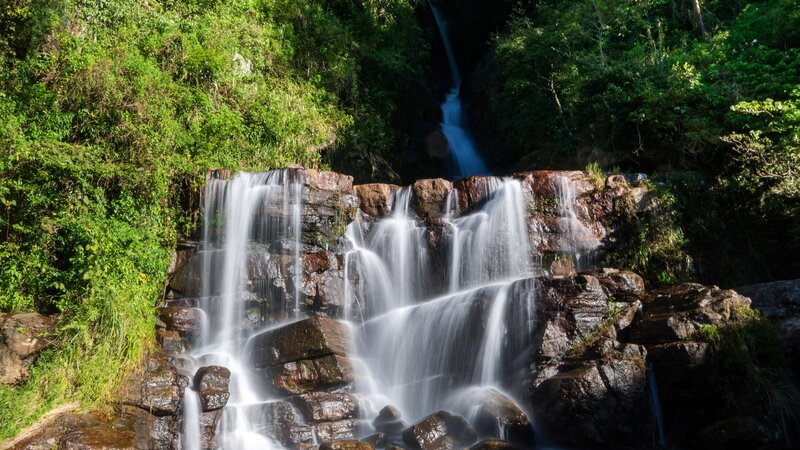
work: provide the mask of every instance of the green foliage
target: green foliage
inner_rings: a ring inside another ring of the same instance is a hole
[[[344,157],[369,160],[365,174],[391,156],[398,135],[391,131],[395,111],[425,54],[420,30],[414,18],[415,0],[334,0],[314,3],[295,0],[210,0],[143,2],[128,0],[28,0],[0,5],[0,311],[36,310],[59,315],[58,344],[39,359],[26,385],[0,389],[0,439],[11,436],[51,407],[68,400],[78,400],[88,407],[110,396],[123,371],[132,367],[152,343],[154,306],[163,288],[168,259],[180,233],[192,228],[193,201],[209,167],[263,170],[298,164],[316,168]]]
[[[593,162],[635,171],[699,170],[708,182],[695,199],[684,198],[675,206],[684,207],[677,218],[693,251],[705,262],[698,275],[712,282],[744,283],[771,277],[795,277],[800,269],[793,255],[800,251],[800,220],[797,191],[798,141],[798,91],[800,87],[800,9],[794,0],[727,1],[707,0],[701,2],[707,33],[703,34],[688,2],[672,0],[539,0],[522,2],[508,29],[494,38],[492,53],[473,93],[487,106],[480,116],[513,155],[537,168],[575,168]],[[693,231],[710,226],[710,215],[717,215],[716,223],[730,233],[718,232],[711,242]],[[760,254],[756,263],[748,263],[734,247],[745,243]],[[712,212],[688,203],[702,203],[720,208]],[[731,258],[741,269],[722,267]],[[672,278],[665,271],[663,281]]]
[[[596,187],[598,188],[602,187],[605,178],[605,174],[599,164],[595,162],[591,162],[586,166],[585,170],[590,176]]]
[[[680,222],[674,193],[666,186],[648,182],[648,186],[655,199],[645,211],[636,213],[632,205],[621,208],[618,214],[623,224],[621,244],[608,258],[612,266],[631,270],[640,274],[652,285],[670,285],[691,280],[694,274],[693,262],[687,251],[687,241]]]

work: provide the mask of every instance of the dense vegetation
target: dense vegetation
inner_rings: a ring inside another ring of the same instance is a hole
[[[729,1],[725,0],[528,0],[520,2],[507,30],[494,38],[492,50],[473,78],[472,95],[478,122],[500,136],[507,158],[519,168],[574,168],[598,161],[604,168],[646,172],[692,170],[702,175],[672,177],[674,195],[689,252],[695,255],[697,274],[705,280],[729,285],[772,278],[798,276],[800,263],[794,256],[800,249],[800,180],[797,173],[800,151],[800,4],[794,0]]]
[[[398,139],[392,125],[398,102],[415,78],[426,48],[414,15],[415,0],[332,0],[318,3],[295,0],[195,0],[191,1],[81,0],[0,2],[0,231],[0,311],[34,310],[59,314],[58,347],[41,358],[29,382],[17,388],[0,388],[0,439],[12,435],[52,405],[74,398],[88,405],[109,395],[120,372],[139,359],[151,341],[154,328],[153,308],[161,291],[170,253],[178,235],[191,226],[194,195],[210,167],[265,169],[297,164],[316,167],[335,160],[344,161],[367,176],[392,174],[386,159]]]

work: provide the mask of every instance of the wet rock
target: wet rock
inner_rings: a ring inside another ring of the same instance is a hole
[[[313,427],[316,431],[317,439],[321,441],[350,440],[354,438],[358,433],[359,425],[359,421],[352,419],[346,419],[344,420],[314,423]]]
[[[273,366],[303,360],[314,357],[333,354],[344,355],[352,348],[350,334],[345,325],[334,320],[321,317],[314,317],[287,325],[278,329],[262,333],[252,338],[253,352],[253,362],[256,367],[262,367]]]
[[[184,377],[179,375],[175,368],[171,366],[164,356],[151,356],[145,360],[143,372],[131,376],[122,385],[120,398],[122,404],[136,406],[157,416],[172,415],[176,414],[180,407],[184,391],[189,381]]]
[[[343,236],[346,226],[355,219],[357,213],[359,200],[353,193],[352,177],[334,172],[308,169],[305,172],[305,188],[303,188],[302,237],[304,243],[314,245],[339,247],[339,239]]]
[[[199,332],[201,319],[201,312],[195,308],[171,306],[159,307],[157,311],[159,319],[166,325],[167,330],[175,331],[185,338],[190,337]]]
[[[571,325],[579,336],[587,335],[597,328],[608,315],[608,299],[598,279],[589,275],[577,275],[579,276],[560,278],[544,277],[540,279],[540,298],[545,311],[545,316],[557,316],[563,312],[563,316]]]
[[[630,445],[643,440],[647,434],[648,414],[647,377],[643,359],[624,359],[620,358],[565,364],[559,367],[556,373],[547,377],[534,387],[532,403],[539,418],[550,433],[563,443],[582,445]]]
[[[340,441],[325,442],[320,445],[319,450],[373,450],[375,447],[367,442],[355,440],[338,440]]]
[[[178,445],[178,418],[175,416],[154,416],[138,408],[127,406],[123,406],[123,411],[133,417],[135,417],[136,423],[134,428],[136,433],[135,438],[136,448],[145,448],[155,450],[170,450],[177,449]]]
[[[181,354],[185,351],[185,344],[179,333],[173,330],[159,329],[157,331],[157,341],[162,352],[168,356],[173,356]]]
[[[482,176],[473,176],[458,180],[453,183],[453,188],[457,189],[458,195],[458,203],[459,211],[464,214],[479,208],[488,201],[492,193],[500,184],[500,180],[494,177]]]
[[[733,291],[720,289],[715,286],[707,286],[691,283],[687,283],[656,292],[643,302],[643,317],[633,332],[634,339],[638,342],[647,343],[662,343],[692,339],[703,325],[720,325],[735,318],[738,311],[750,306],[750,300]]]
[[[335,254],[320,248],[313,252],[306,252],[302,255],[303,261],[303,274],[317,273],[321,273],[331,269],[337,269],[338,265]]]
[[[387,443],[387,435],[379,432],[366,437],[362,441],[376,448],[384,448]]]
[[[203,450],[209,450],[219,448],[216,438],[216,434],[217,426],[222,415],[222,410],[215,410],[201,413],[200,418],[201,446]]]
[[[217,410],[223,408],[226,404],[230,396],[229,390],[230,370],[224,367],[218,366],[208,366],[200,368],[195,374],[193,386],[199,395],[202,407],[205,412]]]
[[[362,212],[374,218],[384,217],[390,213],[393,205],[394,197],[400,187],[395,185],[374,183],[370,184],[358,185],[354,187],[357,196],[359,200],[360,208]]]
[[[304,360],[286,363],[269,369],[272,374],[273,387],[279,392],[289,394],[302,394],[314,390],[340,387],[354,381],[354,372],[349,358],[339,355],[328,355],[314,360]]]
[[[698,448],[709,449],[754,448],[771,448],[777,443],[779,435],[776,431],[765,425],[752,416],[737,416],[713,423],[702,430],[696,437],[692,443],[692,447]]]
[[[572,276],[576,274],[575,267],[572,258],[561,257],[563,258],[558,258],[551,263],[550,267],[550,271],[552,275],[557,276]]]
[[[520,448],[508,441],[499,439],[486,439],[472,446],[469,450],[517,450]],[[531,445],[532,448],[532,442]]]
[[[344,271],[340,270],[329,270],[319,274],[315,274],[314,280],[317,287],[316,296],[314,303],[317,310],[324,310],[329,307],[340,307],[344,306],[345,300],[344,296],[345,288]]]
[[[0,384],[12,385],[20,383],[28,378],[28,368],[32,365],[39,353],[51,345],[50,334],[54,331],[56,323],[54,318],[34,313],[21,313],[11,315],[0,313]]]
[[[15,446],[16,449],[35,449],[56,448],[66,450],[130,450],[137,448],[135,438],[135,420],[132,416],[113,415],[105,415],[98,413],[87,413],[80,415],[69,415],[61,418],[38,435]],[[54,443],[49,447],[45,447],[49,441]]]
[[[411,447],[425,450],[444,449],[454,449],[474,443],[477,437],[475,430],[461,417],[445,411],[441,411],[430,415],[403,431],[403,441]]]
[[[412,190],[411,207],[422,219],[438,219],[444,217],[446,200],[449,193],[452,189],[452,185],[449,181],[442,179],[423,179],[415,182],[411,187]]]
[[[505,395],[494,389],[487,389],[475,399],[477,410],[475,414],[473,424],[478,434],[488,436],[501,436],[512,442],[532,445],[534,441],[534,430],[525,413],[515,402]]]
[[[399,410],[395,407],[391,405],[387,405],[380,410],[377,417],[373,420],[372,425],[376,427],[383,424],[396,422],[401,419],[401,414]]]
[[[315,422],[326,421],[333,421],[357,417],[359,406],[357,398],[353,395],[348,393],[310,392],[309,393],[291,397],[288,399],[300,412],[307,421]]]

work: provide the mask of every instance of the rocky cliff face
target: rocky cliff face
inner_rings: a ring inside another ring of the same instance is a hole
[[[239,327],[256,330],[298,314],[309,318],[266,331],[251,339],[252,367],[276,400],[259,406],[260,429],[287,448],[475,448],[524,448],[533,446],[534,436],[563,445],[638,448],[659,446],[659,432],[677,446],[729,443],[731,424],[750,430],[749,439],[757,445],[779,445],[780,432],[764,417],[744,414],[727,416],[714,408],[719,400],[699,391],[704,370],[714,352],[701,333],[708,327],[725,327],[749,309],[750,299],[712,286],[689,284],[648,291],[640,275],[622,270],[598,268],[578,270],[575,254],[591,255],[598,262],[624,240],[622,214],[646,214],[656,201],[646,185],[615,175],[598,183],[584,172],[527,172],[513,175],[523,186],[527,226],[534,254],[541,265],[538,276],[517,281],[511,290],[536,303],[535,327],[526,356],[525,372],[508,374],[527,396],[519,405],[497,390],[471,399],[479,413],[466,419],[442,410],[409,425],[389,406],[373,417],[366,416],[358,397],[359,372],[348,325],[339,320],[347,307],[346,282],[348,258],[345,228],[357,218],[365,228],[391,213],[400,186],[381,184],[353,185],[350,177],[336,173],[296,169],[297,178],[303,180],[302,234],[299,265],[291,242],[266,242],[268,252],[250,253],[246,278],[249,293],[243,297],[248,312]],[[159,307],[158,352],[145,358],[142,369],[123,383],[115,414],[65,415],[56,425],[13,448],[178,448],[185,388],[191,380],[201,400],[202,448],[221,448],[215,432],[229,397],[229,370],[210,365],[187,374],[184,354],[194,343],[203,317],[195,307],[203,280],[197,246],[188,241],[177,249],[163,303]],[[411,187],[410,207],[426,227],[425,240],[433,256],[422,269],[445,277],[436,256],[448,238],[447,219],[475,211],[488,200],[495,178],[472,177],[452,183],[441,179],[416,181]],[[487,314],[480,298],[475,298],[474,314]],[[220,170],[209,175],[222,180],[230,175]],[[350,274],[353,286],[364,281]]]

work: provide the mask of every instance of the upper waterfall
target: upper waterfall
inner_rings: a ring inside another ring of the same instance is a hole
[[[429,3],[441,35],[447,57],[453,84],[450,91],[441,105],[442,117],[441,130],[446,138],[449,147],[448,170],[450,176],[455,179],[473,175],[488,175],[490,171],[466,127],[462,104],[460,98],[461,79],[458,66],[449,36],[446,21],[441,17],[441,13],[433,3]]]

